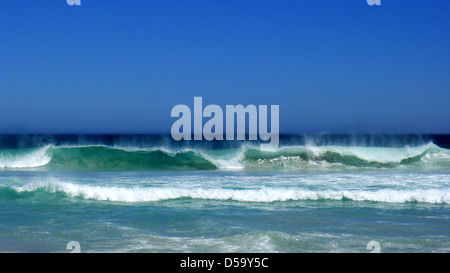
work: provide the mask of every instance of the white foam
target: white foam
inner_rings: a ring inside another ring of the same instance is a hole
[[[201,154],[201,156],[216,166],[217,168],[227,170],[239,170],[244,168],[243,160],[244,158],[244,150],[241,150],[241,151],[234,155],[226,157],[214,157],[207,155],[204,153]]]
[[[224,154],[222,150],[212,150],[190,149],[187,150],[192,152],[198,156],[208,161],[215,166],[220,169],[225,170],[239,170],[244,169],[244,162],[246,147],[242,146],[242,147],[230,150],[226,150]]]
[[[118,250],[114,248],[113,252],[117,251],[120,252],[158,252],[162,251],[167,252],[219,252],[223,253],[230,252],[238,252],[242,253],[249,252],[266,252],[270,253],[277,252],[275,243],[273,240],[274,237],[279,237],[284,236],[289,237],[289,235],[281,232],[272,232],[252,232],[223,237],[207,238],[209,237],[179,237],[148,234],[134,238],[128,241],[128,245]]]
[[[50,146],[46,146],[28,153],[24,154],[6,155],[7,154],[0,155],[0,168],[29,168],[43,166],[47,164],[51,161],[51,157],[47,154],[47,150],[51,147]]]
[[[446,190],[427,189],[405,190],[399,190],[385,189],[373,191],[365,190],[324,190],[318,191],[298,189],[282,188],[239,189],[207,188],[182,188],[166,187],[162,188],[140,187],[95,186],[56,181],[51,181],[47,182],[38,182],[30,183],[20,187],[13,187],[17,192],[29,191],[33,191],[41,189],[51,192],[62,192],[72,197],[78,197],[104,201],[127,202],[148,202],[184,198],[224,200],[232,200],[246,202],[269,202],[295,200],[340,200],[347,199],[357,201],[368,201],[394,203],[416,202],[425,203],[450,204],[450,191]]]

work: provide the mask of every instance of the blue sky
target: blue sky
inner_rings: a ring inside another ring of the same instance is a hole
[[[280,105],[280,131],[286,133],[305,133],[318,132],[341,133],[365,132],[370,133],[450,133],[450,30],[450,1],[408,0],[382,0],[382,6],[368,6],[365,0],[334,1],[330,0],[186,0],[174,1],[82,0],[82,6],[68,6],[65,0],[37,1],[3,1],[0,7],[0,133],[168,133],[175,119],[170,117],[170,110],[177,104],[193,105],[193,96],[203,96],[203,104],[234,105],[239,104]]]

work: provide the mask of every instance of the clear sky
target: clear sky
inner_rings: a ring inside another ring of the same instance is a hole
[[[286,133],[328,132],[333,133],[367,132],[372,133],[450,133],[450,0],[381,0],[381,6],[370,6],[363,0],[182,0],[178,1],[82,0],[82,6],[68,6],[65,0],[16,0],[1,2],[0,7],[0,133],[168,133],[175,119],[170,117],[170,110],[177,104],[193,105],[193,96],[203,96],[203,104],[234,105],[263,104],[280,106],[280,131]]]

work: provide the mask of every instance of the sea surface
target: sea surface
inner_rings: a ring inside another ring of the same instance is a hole
[[[265,150],[260,148],[260,143],[247,141],[173,141],[169,135],[0,135],[0,252],[68,252],[72,250],[69,243],[75,241],[80,252],[370,252],[374,243],[378,252],[450,252],[450,135],[281,135],[279,149]]]

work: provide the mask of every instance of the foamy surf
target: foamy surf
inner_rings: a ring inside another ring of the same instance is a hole
[[[143,187],[99,186],[78,184],[67,182],[53,182],[37,182],[31,183],[21,186],[13,186],[12,189],[19,193],[26,192],[44,191],[50,193],[63,193],[72,198],[77,197],[102,201],[124,202],[128,203],[147,202],[152,202],[184,198],[214,200],[229,200],[241,202],[274,202],[297,201],[338,200],[363,201],[393,203],[404,203],[409,202],[443,204],[450,204],[450,191],[446,190],[430,189],[400,190],[385,189],[369,191],[370,190],[315,190],[288,188],[233,189],[215,188],[205,188]]]
[[[47,146],[41,148],[30,150],[32,151],[0,151],[0,168],[32,168],[44,166],[50,162],[52,158],[47,152],[52,146]]]

